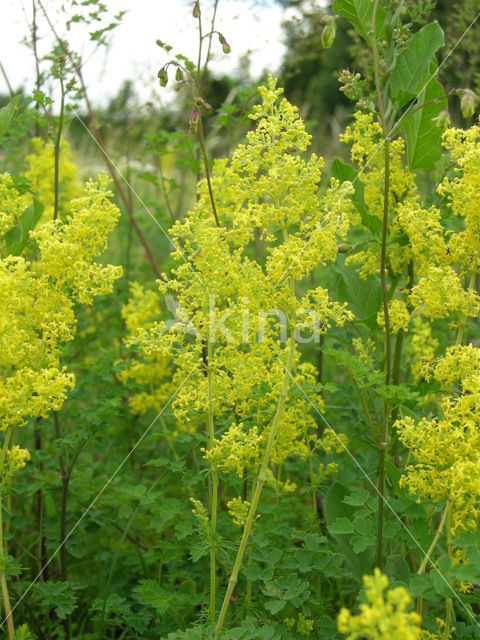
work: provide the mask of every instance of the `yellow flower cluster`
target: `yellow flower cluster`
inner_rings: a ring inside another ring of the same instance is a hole
[[[421,631],[420,627],[421,619],[418,614],[409,610],[412,601],[408,591],[403,587],[388,589],[388,579],[377,567],[372,576],[364,576],[363,579],[367,603],[360,605],[358,614],[352,614],[347,608],[342,608],[337,619],[339,633],[347,636],[347,640],[365,640],[369,639],[382,640],[417,640],[421,638]]]
[[[16,188],[13,179],[9,174],[5,173],[0,175],[0,258],[5,252],[5,242],[4,237],[7,231],[12,228],[19,217],[23,212],[25,208],[23,200]]]
[[[105,247],[108,235],[114,227],[119,215],[118,209],[109,202],[106,177],[100,177],[98,183],[87,183],[84,196],[74,201],[67,219],[47,222],[30,235],[36,244],[36,251],[30,253],[39,257],[33,263],[22,256],[0,256],[0,430],[26,425],[29,418],[46,417],[50,411],[60,409],[68,391],[74,385],[74,376],[61,365],[61,345],[73,338],[75,331],[74,299],[90,304],[96,295],[110,292],[114,281],[122,273],[119,267],[103,266],[93,261]],[[2,222],[9,215],[8,227],[20,210],[21,197],[8,176],[3,176],[1,182],[8,190],[0,190],[2,201]],[[21,457],[17,454],[17,467]]]
[[[71,202],[71,208],[66,220],[47,221],[31,234],[38,246],[41,254],[42,272],[57,286],[71,291],[75,299],[84,304],[91,304],[94,297],[110,293],[115,280],[119,278],[122,272],[121,267],[109,265],[104,266],[94,261],[106,249],[108,237],[115,227],[120,213],[117,207],[109,199],[113,194],[108,190],[109,180],[105,174],[98,176],[98,181],[89,180],[84,186],[84,194]]]
[[[454,214],[463,220],[465,229],[454,234],[449,243],[449,249],[453,260],[461,264],[465,272],[477,271],[480,266],[480,124],[465,130],[453,128],[446,130],[443,139],[444,145],[450,152],[453,164],[453,177],[446,176],[438,189],[439,194],[445,196]]]
[[[471,346],[456,345],[449,348],[444,356],[438,360],[433,369],[433,375],[442,388],[440,406],[442,414],[440,418],[423,418],[417,422],[408,416],[395,423],[401,441],[411,451],[416,462],[407,467],[401,481],[412,493],[421,497],[427,497],[435,504],[449,499],[452,511],[450,529],[452,535],[465,529],[476,530],[480,509],[480,485],[478,481],[480,474],[480,349]]]
[[[241,497],[237,497],[227,502],[227,506],[229,514],[232,520],[235,525],[243,527],[245,523],[247,518],[250,505],[250,501],[244,501]]]
[[[211,179],[220,226],[215,224],[207,181],[200,181],[194,209],[172,227],[174,269],[159,282],[160,293],[175,301],[177,318],[172,322],[162,321],[158,310],[156,322],[149,313],[146,320],[131,326],[127,345],[133,348],[134,363],[125,375],[147,386],[144,394],[137,394],[131,404],[138,411],[153,407],[167,380],[179,389],[172,406],[179,428],[193,430],[204,426],[207,411],[230,426],[204,455],[217,469],[242,474],[245,468],[252,468],[264,449],[289,358],[288,340],[295,327],[304,335],[324,333],[333,322],[340,325],[352,317],[346,307],[335,302],[322,287],[297,297],[293,281],[305,278],[317,266],[336,258],[338,241],[346,236],[354,208],[348,196],[354,187],[334,181],[321,193],[319,188],[323,160],[313,155],[306,160],[298,154],[307,150],[310,140],[296,109],[285,100],[271,77],[267,86],[259,89],[262,101],[251,114],[257,128],[248,133],[246,144],[238,146],[231,158],[214,162]],[[290,455],[306,455],[305,432],[316,432],[316,425],[305,399],[290,399],[282,413],[272,459],[277,464]],[[315,386],[314,368],[300,363],[300,352],[295,346],[292,365],[293,379]],[[142,367],[152,362],[159,366],[148,379]],[[135,301],[124,310],[126,322],[134,313]],[[174,373],[166,373],[168,359]],[[142,294],[133,291],[133,301]]]
[[[38,199],[45,207],[40,225],[43,221],[51,220],[53,216],[55,192],[54,187],[54,145],[39,138],[34,138],[30,141],[34,151],[25,157],[26,167],[24,173],[25,177],[30,181],[32,189]],[[60,143],[59,168],[59,212],[62,216],[70,210],[70,204],[73,199],[81,196],[81,188],[79,183],[77,166],[73,161],[69,143],[63,138]]]

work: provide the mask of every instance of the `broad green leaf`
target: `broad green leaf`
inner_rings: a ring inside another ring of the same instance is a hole
[[[6,245],[8,254],[16,256],[21,254],[27,243],[30,231],[34,229],[41,217],[44,209],[43,204],[35,198],[33,198],[33,204],[28,207],[18,219],[14,227],[5,234]]]
[[[364,38],[367,43],[371,42],[372,23],[373,17],[374,0],[334,0],[332,7],[334,12],[348,19],[357,32]],[[384,38],[386,33],[386,19],[385,10],[382,2],[379,2],[376,18],[376,39],[380,40]]]
[[[444,33],[438,23],[434,22],[426,25],[409,39],[404,50],[399,56],[392,74],[390,89],[392,98],[399,108],[415,97],[423,90],[430,76],[429,71],[434,54],[444,43]]]
[[[364,199],[364,183],[359,179],[357,170],[352,166],[343,162],[338,159],[334,159],[331,166],[331,175],[342,182],[348,181],[352,182],[355,190],[351,198],[358,212],[360,213],[363,225],[371,231],[375,235],[380,233],[381,229],[381,221],[375,216],[370,215]]]
[[[338,274],[336,294],[336,299],[342,302],[347,302],[349,308],[354,313],[354,322],[364,324],[375,332],[377,328],[376,318],[382,304],[381,289],[379,278],[375,277],[371,277],[366,280],[361,279],[357,273],[354,266],[346,266],[341,263],[341,255],[339,257],[335,268]]]
[[[17,96],[12,98],[9,103],[0,110],[0,142],[8,129],[13,119],[19,103],[22,96]]]
[[[404,124],[407,146],[408,163],[411,169],[430,170],[434,168],[435,163],[441,156],[441,131],[437,124],[434,120],[447,105],[446,99],[443,88],[439,82],[433,77],[424,90],[420,92],[417,103],[414,108],[418,109],[412,114],[407,114]],[[435,72],[436,64],[431,66],[431,76]]]

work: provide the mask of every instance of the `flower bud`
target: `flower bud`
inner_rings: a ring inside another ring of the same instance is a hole
[[[194,4],[194,6],[192,14],[194,18],[199,18],[201,14],[199,0],[196,0]]]
[[[204,101],[202,97],[199,96],[195,98],[195,104],[198,106],[202,106],[204,103]]]
[[[327,49],[331,47],[335,39],[336,31],[336,24],[334,16],[327,16],[325,19],[325,26],[322,31],[321,36],[321,43],[323,48]]]
[[[178,82],[182,82],[184,79],[182,70],[178,67],[177,67],[175,75],[175,80]]]
[[[438,116],[433,119],[442,132],[446,130],[451,124],[451,122],[449,114],[447,110],[442,110]]]
[[[189,119],[189,125],[190,133],[194,134],[197,132],[198,122],[198,112],[196,107],[195,106],[191,113]]]
[[[229,54],[231,52],[231,48],[230,46],[223,35],[224,34],[219,33],[218,35],[220,44],[222,45],[222,49],[225,54]]]
[[[157,76],[159,79],[161,87],[166,87],[168,82],[168,75],[166,69],[164,65],[158,72]]]
[[[212,111],[212,107],[208,102],[204,102],[203,105],[204,110],[208,112]]]
[[[463,118],[468,118],[473,116],[475,112],[476,104],[479,99],[474,92],[469,89],[465,89],[462,96],[460,106]]]

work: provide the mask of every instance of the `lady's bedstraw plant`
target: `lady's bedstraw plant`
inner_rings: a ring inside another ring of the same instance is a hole
[[[96,258],[106,247],[107,239],[117,222],[120,211],[109,201],[108,181],[104,176],[86,183],[82,194],[69,202],[68,213],[60,220],[42,220],[42,224],[33,229],[42,215],[42,207],[35,197],[33,205],[25,209],[26,196],[20,193],[13,178],[4,173],[0,178],[0,304],[2,311],[0,319],[0,428],[5,434],[0,460],[1,492],[4,496],[15,472],[26,464],[29,452],[12,443],[14,438],[34,418],[45,418],[52,410],[59,411],[75,378],[61,363],[61,346],[74,338],[75,330],[75,306],[77,302],[90,305],[96,296],[111,293],[114,282],[121,274],[121,268],[97,263]],[[15,637],[6,582],[6,554],[0,517],[0,547],[1,551],[0,578],[5,616],[7,620],[10,639]],[[51,157],[48,153],[38,156],[46,159],[45,173],[53,179],[50,163]]]
[[[267,86],[259,89],[262,102],[251,115],[257,128],[247,135],[247,143],[238,147],[231,159],[215,161],[211,175],[211,184],[217,207],[219,225],[212,215],[209,184],[205,179],[199,183],[197,202],[184,221],[176,223],[170,231],[177,250],[172,254],[177,265],[160,282],[160,292],[177,299],[178,319],[172,326],[160,321],[139,329],[130,340],[148,361],[165,357],[172,363],[174,388],[180,386],[172,406],[180,429],[207,429],[207,444],[203,455],[210,466],[210,478],[218,478],[218,473],[235,473],[249,482],[249,500],[234,496],[228,503],[235,522],[243,524],[243,532],[218,619],[217,630],[221,630],[242,563],[244,553],[257,512],[264,483],[275,481],[270,462],[280,463],[292,455],[306,456],[305,432],[309,446],[316,446],[317,429],[304,396],[288,394],[295,382],[314,387],[315,371],[309,363],[302,363],[297,341],[303,329],[315,333],[326,331],[332,322],[342,325],[351,315],[344,306],[331,300],[326,289],[319,287],[301,295],[298,286],[316,266],[335,260],[338,240],[346,236],[353,208],[347,197],[353,187],[333,179],[323,195],[319,195],[322,160],[313,155],[306,161],[297,154],[306,151],[310,140],[296,109],[280,97],[282,92],[271,77]],[[260,229],[265,248],[265,261],[254,258],[255,230]],[[210,494],[210,521],[216,518],[218,488],[212,480]],[[215,550],[217,533],[211,527],[209,544]],[[215,558],[212,554],[212,585],[216,571]],[[125,309],[127,321],[134,310],[133,305]],[[302,248],[311,236],[314,240],[303,253]],[[231,425],[220,432],[215,423]],[[322,407],[321,397],[314,400]],[[289,276],[282,278],[288,267]]]

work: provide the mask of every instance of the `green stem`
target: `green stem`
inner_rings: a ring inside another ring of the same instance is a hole
[[[380,273],[385,329],[385,351],[386,355],[385,372],[385,383],[388,388],[391,381],[391,343],[386,274],[386,251],[388,228],[389,198],[390,165],[389,158],[389,141],[380,81],[380,72],[379,59],[376,40],[376,18],[379,0],[375,0],[372,19],[372,29],[373,55],[375,82],[380,118],[384,135],[384,179],[383,212],[380,266]],[[377,533],[376,564],[381,570],[383,557],[383,527],[385,480],[385,459],[387,444],[389,413],[389,403],[385,396],[383,406],[383,412],[381,432],[381,438],[379,446],[378,510]]]
[[[425,572],[426,566],[429,561],[432,554],[437,544],[441,537],[450,509],[451,504],[449,500],[447,500],[440,522],[434,537],[426,554],[423,559],[421,564],[417,572],[417,575],[421,575]]]
[[[3,603],[7,625],[9,640],[14,640],[15,633],[11,608],[6,579],[5,571],[6,555],[4,547],[3,532],[3,507],[2,503],[3,485],[3,469],[7,450],[13,431],[11,427],[6,430],[4,443],[0,455],[0,486],[0,583]]]
[[[270,430],[259,473],[258,474],[253,497],[237,554],[229,580],[227,589],[217,623],[216,628],[217,634],[222,628],[231,598],[236,585],[245,550],[255,517],[263,487],[267,478],[267,472],[278,428],[284,409],[288,392],[295,351],[295,341],[294,326],[291,330],[289,349],[284,375],[275,413]]]
[[[61,95],[59,121],[54,150],[54,205],[53,220],[56,220],[58,216],[59,206],[59,172],[60,150],[62,131],[64,118],[65,92],[63,80],[60,76]]]

